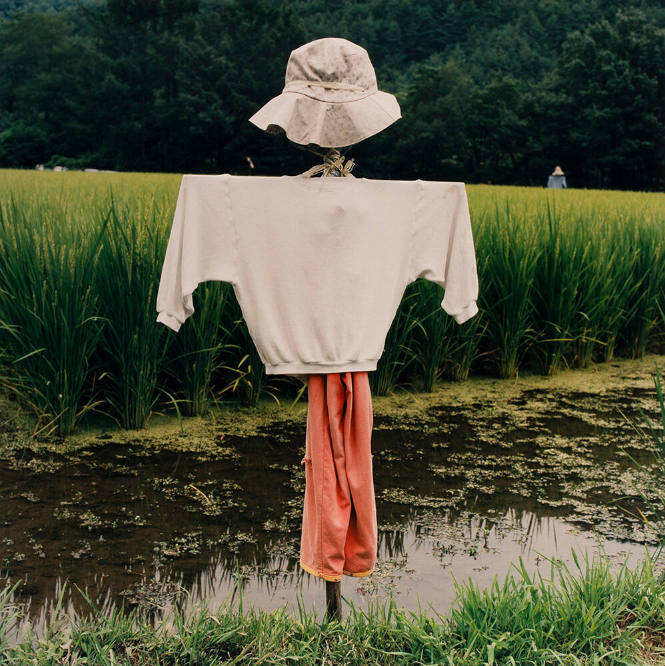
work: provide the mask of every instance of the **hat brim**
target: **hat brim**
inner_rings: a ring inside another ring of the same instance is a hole
[[[323,147],[339,147],[352,145],[383,130],[401,117],[400,107],[395,97],[391,94],[379,91],[357,100],[341,102],[329,102],[321,101],[297,92],[287,91],[273,98],[254,114],[249,120],[259,128],[273,134],[284,132],[289,140],[302,145],[314,144]]]

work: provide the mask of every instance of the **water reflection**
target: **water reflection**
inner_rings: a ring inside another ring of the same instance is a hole
[[[195,453],[150,452],[131,445],[108,443],[65,457],[24,451],[0,463],[0,500],[5,508],[0,536],[0,585],[22,580],[13,600],[38,630],[54,610],[66,580],[62,605],[70,616],[89,617],[90,609],[81,592],[105,613],[115,606],[139,607],[157,622],[173,606],[189,609],[204,599],[211,608],[242,596],[244,603],[270,609],[285,606],[297,610],[297,598],[307,608],[323,608],[324,585],[298,568],[298,556],[304,475],[301,464],[305,431],[278,432],[274,429],[263,436],[227,439],[215,458]],[[442,411],[440,430],[389,430],[379,421],[373,439],[379,532],[379,561],[374,575],[364,579],[344,578],[343,595],[360,604],[392,594],[399,604],[413,609],[429,605],[444,613],[455,598],[454,582],[471,578],[481,587],[489,585],[496,574],[501,580],[521,556],[528,570],[549,570],[548,557],[571,561],[570,550],[596,552],[601,548],[614,559],[644,557],[648,534],[614,500],[630,491],[626,475],[630,465],[617,447],[624,446],[643,461],[649,455],[618,412],[611,417],[612,393],[585,403],[564,393],[549,395],[543,411],[527,416],[487,418],[477,406]],[[579,410],[567,425],[562,410],[574,402]],[[633,509],[640,504],[635,495],[623,498],[623,505]],[[603,426],[593,421],[593,409],[603,414]]]

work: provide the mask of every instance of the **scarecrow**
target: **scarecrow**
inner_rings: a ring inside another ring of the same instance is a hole
[[[552,173],[548,178],[547,188],[563,189],[567,189],[567,185],[565,175],[560,166],[557,165]]]
[[[464,183],[375,180],[353,177],[353,160],[345,161],[338,148],[348,147],[383,130],[402,116],[395,96],[378,90],[374,69],[365,49],[344,39],[324,37],[292,51],[286,69],[284,90],[249,119],[268,133],[284,133],[289,140],[322,154],[324,162],[297,176],[183,175],[157,296],[157,320],[176,331],[194,311],[191,295],[201,281],[230,281],[267,374],[295,375],[307,383],[308,399],[305,457],[305,489],[299,566],[327,582],[328,614],[338,618],[341,575],[366,576],[373,572],[377,554],[377,527],[371,450],[372,406],[368,372],[376,369],[387,334],[407,285],[419,278],[429,279],[446,289],[441,307],[461,325],[477,313],[478,278],[466,193]]]

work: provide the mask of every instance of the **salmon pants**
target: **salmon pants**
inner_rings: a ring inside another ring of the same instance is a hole
[[[306,484],[303,514],[300,561],[301,567],[310,573],[329,581],[339,581],[343,573],[352,576],[365,576],[371,573],[375,565],[377,550],[377,527],[371,451],[371,437],[373,421],[371,395],[367,372],[344,372],[308,375],[308,406],[305,463]]]

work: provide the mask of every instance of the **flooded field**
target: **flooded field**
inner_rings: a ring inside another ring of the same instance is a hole
[[[39,628],[54,606],[66,580],[63,603],[70,613],[89,611],[81,590],[102,610],[121,604],[155,610],[156,616],[173,604],[191,606],[206,598],[212,609],[242,590],[243,604],[270,609],[286,605],[323,608],[324,585],[297,567],[304,477],[305,404],[279,408],[266,404],[257,409],[224,409],[205,419],[185,419],[182,426],[169,417],[155,415],[146,431],[121,431],[97,424],[62,443],[55,439],[29,444],[12,426],[10,402],[2,405],[0,475],[0,585],[22,581],[13,600]],[[639,361],[619,361],[587,370],[566,371],[553,378],[532,376],[515,380],[475,379],[462,384],[446,384],[430,395],[403,393],[375,400],[374,465],[379,531],[379,561],[375,573],[366,579],[343,578],[343,596],[360,604],[392,594],[400,606],[447,611],[455,596],[454,582],[471,578],[483,588],[498,574],[500,581],[521,556],[528,568],[550,575],[549,557],[571,561],[571,548],[591,555],[601,548],[618,563],[626,557],[637,559],[653,548],[653,536],[639,515],[634,469],[627,453],[644,463],[650,463],[650,443],[635,426],[644,426],[643,414],[655,419],[657,407],[651,372],[665,357],[651,356]]]

